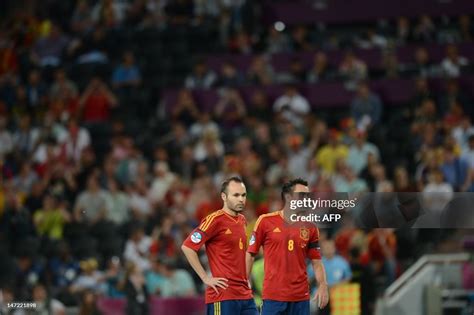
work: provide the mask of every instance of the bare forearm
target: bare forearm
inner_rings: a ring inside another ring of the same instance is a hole
[[[321,260],[312,260],[312,264],[318,286],[323,285],[327,285],[326,274],[324,266]]]
[[[247,278],[250,279],[250,275],[254,261],[255,259],[253,255],[247,252],[246,255],[246,270]]]
[[[192,249],[183,245],[181,248],[191,266],[198,275],[203,282],[206,276],[206,272],[203,267],[200,261],[197,253]]]

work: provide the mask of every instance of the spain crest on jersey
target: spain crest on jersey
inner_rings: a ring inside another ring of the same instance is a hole
[[[309,239],[309,229],[307,228],[300,228],[300,238],[306,241],[310,240]]]

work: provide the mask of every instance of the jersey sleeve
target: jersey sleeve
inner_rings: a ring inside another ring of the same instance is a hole
[[[310,237],[308,245],[307,257],[310,259],[321,259],[320,247],[319,240],[319,230],[316,228],[312,228],[310,233]]]
[[[216,218],[211,214],[203,219],[198,227],[195,228],[185,240],[183,243],[183,245],[196,251],[199,251],[202,246],[210,239],[213,237],[216,232]]]
[[[256,254],[258,253],[263,242],[265,236],[264,225],[265,225],[264,221],[262,217],[259,217],[254,227],[254,229],[251,236],[249,241],[249,245],[247,251],[252,254]]]

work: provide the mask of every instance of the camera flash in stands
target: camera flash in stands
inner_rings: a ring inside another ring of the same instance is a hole
[[[275,30],[279,31],[280,32],[284,31],[286,26],[285,25],[283,22],[279,21],[278,21],[276,22],[275,22],[274,26]]]

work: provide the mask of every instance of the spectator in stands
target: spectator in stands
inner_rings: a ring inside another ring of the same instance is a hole
[[[437,214],[435,217],[439,221],[439,216],[441,212],[453,196],[453,186],[444,180],[443,174],[440,170],[436,169],[429,173],[428,178],[428,184],[424,187],[423,192],[423,205],[428,215]],[[439,227],[440,222],[423,220],[423,224],[432,224],[432,226],[424,226],[427,227]]]
[[[446,181],[448,183],[452,186],[455,191],[459,191],[466,181],[469,167],[468,163],[464,160],[456,156],[455,149],[451,147],[445,147],[443,156],[444,160],[440,167]]]
[[[211,120],[211,117],[210,113],[206,112],[202,112],[199,116],[197,121],[191,125],[189,132],[191,137],[194,139],[192,140],[198,140],[203,134],[209,130],[213,130],[211,131],[218,135],[219,135],[219,127],[217,123],[215,121]]]
[[[64,35],[59,25],[52,24],[49,33],[45,36],[41,38],[36,42],[32,51],[32,61],[36,64],[42,67],[50,66],[55,67],[59,66],[62,61],[62,56],[69,43],[68,36]]]
[[[85,35],[83,39],[74,40],[71,44],[68,50],[68,55],[78,63],[76,64],[105,64],[109,63],[106,38],[106,29],[101,26],[97,26],[89,34]]]
[[[164,297],[184,297],[196,295],[195,285],[191,276],[185,269],[176,269],[176,262],[169,258],[154,259],[152,270],[148,272],[146,278],[147,288],[149,292]]]
[[[75,280],[69,289],[75,294],[79,293],[80,294],[87,290],[94,290],[101,293],[106,293],[106,287],[105,280],[104,276],[102,272],[98,270],[98,261],[94,258],[88,258],[90,259],[85,259],[80,262],[81,273]]]
[[[358,89],[357,94],[351,103],[351,115],[355,122],[358,128],[363,130],[379,124],[382,117],[383,105],[379,97],[371,91],[367,83],[360,83]]]
[[[91,139],[89,131],[85,128],[79,126],[78,122],[75,118],[71,118],[68,122],[68,133],[66,138],[64,141],[64,148],[67,159],[75,163],[79,162],[82,157],[83,151],[91,145]]]
[[[266,93],[262,90],[258,89],[253,92],[250,99],[250,103],[248,109],[248,118],[250,118],[261,121],[264,121],[273,115],[271,104],[269,104],[268,99]]]
[[[102,80],[96,77],[92,79],[87,87],[81,96],[79,103],[81,107],[83,120],[87,123],[104,123],[110,119],[111,109],[118,105],[117,99]]]
[[[394,191],[397,192],[416,192],[417,190],[413,183],[411,182],[407,169],[403,166],[397,166],[394,171]]]
[[[107,210],[107,192],[106,192],[100,188],[98,181],[95,175],[91,175],[87,181],[87,188],[82,192],[78,195],[74,208],[74,214],[76,222],[84,222],[90,226],[94,225],[98,223],[106,218]]]
[[[0,218],[0,226],[3,233],[5,233],[5,238],[10,246],[16,245],[15,247],[28,237],[33,235],[34,231],[29,212],[21,203],[20,196],[11,191],[6,195],[4,197],[4,207],[3,214]]]
[[[217,75],[211,70],[209,70],[205,61],[201,60],[194,65],[193,72],[186,77],[184,84],[186,88],[191,89],[207,89],[213,87],[217,80]]]
[[[339,67],[339,75],[347,82],[348,86],[352,88],[357,82],[366,79],[367,75],[367,66],[362,60],[358,59],[352,51],[350,51],[345,53],[344,57]]]
[[[53,240],[61,240],[63,237],[63,231],[65,224],[71,220],[71,217],[67,210],[66,210],[64,202],[59,202],[54,196],[50,195],[45,195],[43,199],[43,205],[42,209],[37,210],[34,215],[33,220],[39,235],[46,239]]]
[[[229,42],[229,51],[233,53],[242,54],[248,54],[252,53],[252,44],[251,37],[244,31],[238,31],[231,39]]]
[[[124,289],[126,296],[127,300],[126,311],[125,310],[126,315],[149,315],[148,302],[148,295],[149,293],[146,287],[146,284],[143,272],[139,267],[133,263],[129,263],[126,269],[125,282]]]
[[[459,103],[462,107],[464,111],[467,116],[471,115],[473,112],[471,108],[472,104],[471,98],[464,92],[460,88],[457,79],[448,79],[444,90],[441,94],[439,98],[439,102],[438,102],[440,114],[443,115],[447,112],[451,104],[455,102]]]
[[[420,16],[418,23],[415,26],[413,34],[416,41],[427,43],[436,41],[436,29],[434,24],[432,20],[428,15],[424,14],[425,15]]]
[[[123,287],[124,275],[124,270],[120,258],[115,255],[108,260],[107,264],[107,268],[105,271],[105,275],[107,290],[107,296],[114,298],[120,298],[124,297]]]
[[[25,196],[29,195],[31,191],[34,184],[39,181],[39,179],[36,173],[33,169],[30,161],[25,161],[20,167],[19,173],[13,178],[12,183],[13,188],[20,193],[24,194]]]
[[[121,188],[119,182],[115,178],[111,178],[108,182],[108,186],[109,194],[106,195],[107,209],[107,213],[106,217],[108,221],[112,222],[119,226],[123,226],[126,223],[130,216],[129,213],[129,200],[127,196]]]
[[[443,126],[446,130],[450,130],[459,125],[464,117],[465,117],[465,114],[462,106],[456,101],[452,101],[449,106],[448,110],[445,114],[442,122]]]
[[[336,169],[336,162],[342,160],[346,160],[349,152],[347,145],[341,143],[339,134],[337,130],[331,129],[328,133],[328,143],[319,149],[316,154],[316,161],[319,167],[325,172],[332,174]]]
[[[9,303],[13,303],[16,301],[13,289],[9,287],[3,286],[0,290],[1,294],[0,295],[0,314],[17,315],[22,315],[24,314],[23,310],[19,309],[13,309],[9,307],[8,308]]]
[[[268,27],[268,34],[266,38],[266,52],[270,54],[274,54],[279,53],[288,52],[290,47],[289,46],[289,40],[287,36],[283,31],[279,30],[277,30],[275,26],[273,25],[272,25]]]
[[[139,69],[135,62],[135,57],[131,51],[126,51],[123,55],[122,63],[118,66],[115,69],[112,76],[112,86],[119,91],[122,91],[137,87],[142,83],[141,74]]]
[[[172,25],[186,25],[190,23],[194,15],[194,2],[190,0],[179,0],[175,1],[166,3],[165,8],[164,8],[168,19],[168,23]]]
[[[314,153],[320,141],[320,135],[316,132],[319,130],[315,129],[317,131],[312,133],[310,141],[304,145],[302,136],[298,135],[288,135],[286,142],[287,152],[289,157],[288,162],[288,169],[291,175],[296,178],[302,178],[307,176],[308,172],[309,161],[314,155]]]
[[[360,174],[360,173],[367,165],[367,159],[369,154],[373,154],[378,161],[380,156],[379,150],[373,143],[367,142],[367,136],[366,132],[362,131],[357,131],[355,136],[354,143],[350,146],[349,151],[347,158],[347,162],[348,166],[352,168],[356,175]]]
[[[143,228],[140,224],[138,224],[132,228],[129,239],[126,241],[125,248],[123,255],[126,263],[134,265],[136,269],[146,271],[150,269],[151,265],[148,257],[149,255],[149,251],[152,240],[149,236],[145,235],[145,232]]]
[[[152,203],[149,197],[149,184],[145,178],[136,178],[134,182],[131,182],[131,185],[129,185],[127,190],[129,201],[129,206],[131,211],[132,217],[137,220],[147,220],[152,212]],[[161,163],[166,163],[164,162],[158,162]]]
[[[76,279],[80,271],[80,266],[77,260],[73,258],[68,244],[66,241],[62,241],[56,246],[57,252],[50,260],[48,264],[49,274],[51,278],[51,283],[58,290],[57,295],[58,299],[67,305],[71,305],[71,300],[75,301],[75,298],[69,289]]]
[[[366,169],[361,172],[361,176],[366,182],[369,188],[369,191],[376,191],[377,186],[381,183],[387,180],[385,168],[377,159],[373,154],[369,153],[368,158],[368,164]]]
[[[64,305],[59,301],[51,297],[48,293],[44,285],[42,284],[38,284],[33,287],[32,296],[32,302],[36,304],[34,311],[39,314],[45,314],[43,313],[54,315],[66,315],[66,309]]]
[[[196,104],[191,91],[183,89],[179,91],[176,102],[172,108],[171,117],[175,120],[177,120],[183,123],[188,127],[197,121],[198,117],[199,119],[200,111]]]
[[[218,101],[214,107],[214,115],[219,124],[227,134],[230,130],[235,136],[239,131],[239,130],[243,125],[245,116],[247,112],[245,103],[238,90],[233,88],[221,90],[220,97]]]
[[[66,99],[70,97],[74,98],[78,96],[78,90],[76,84],[68,78],[64,69],[61,68],[56,70],[55,74],[55,78],[53,83],[51,86],[49,93],[51,99]]]
[[[273,69],[271,65],[266,57],[262,55],[258,55],[253,58],[250,66],[247,73],[247,78],[252,84],[259,85],[268,85],[273,83],[275,74]]]
[[[333,240],[329,239],[321,242],[322,259],[326,272],[326,277],[329,288],[333,288],[339,285],[347,283],[351,280],[352,274],[349,263],[345,258],[341,256],[336,254],[336,248]],[[330,314],[330,305],[323,309],[318,309],[318,314]],[[314,273],[308,265],[308,275],[309,279],[314,279]],[[312,309],[317,309],[317,305],[312,304]]]
[[[79,315],[101,315],[103,314],[99,309],[97,305],[97,298],[96,294],[92,291],[91,290],[87,290],[82,293],[81,297],[81,301],[79,305]]]
[[[468,138],[468,146],[464,148],[462,152],[461,159],[462,159],[468,163],[470,169],[474,169],[474,133],[471,133]]]
[[[309,37],[308,30],[305,26],[301,25],[295,27],[294,28],[291,33],[290,46],[293,52],[294,51],[308,51],[312,49],[312,46],[309,40]]]
[[[365,33],[363,37],[358,39],[357,44],[360,48],[365,49],[369,49],[376,48],[383,49],[387,46],[388,42],[386,38],[382,35],[376,33],[376,32],[373,28],[369,28]]]
[[[462,153],[469,149],[470,143],[470,138],[474,133],[474,126],[472,126],[471,121],[469,117],[463,117],[458,125],[454,127],[451,131],[451,135],[456,141],[457,145],[459,145],[461,149]]]
[[[407,118],[412,119],[414,116],[416,111],[426,99],[433,99],[434,96],[432,91],[430,89],[427,79],[423,77],[420,77],[416,79],[415,84],[415,92],[411,102],[411,107],[407,113]]]
[[[166,162],[158,161],[154,166],[154,178],[151,184],[148,196],[152,203],[158,203],[162,202],[171,187],[176,179],[176,175],[169,170],[169,166]]]
[[[446,46],[446,56],[441,63],[441,67],[444,75],[451,78],[455,77],[459,77],[461,74],[462,68],[468,65],[470,63],[466,57],[460,56],[458,50],[457,46],[453,45]]]
[[[84,0],[79,0],[81,1],[77,1],[70,23],[71,30],[75,33],[81,35],[85,34],[92,30],[94,23],[92,17],[91,10],[88,2]]]
[[[397,44],[401,45],[405,44],[410,41],[411,41],[412,37],[412,33],[409,19],[406,17],[402,16],[397,19],[396,33],[395,36]]]
[[[367,235],[368,253],[371,261],[372,267],[376,274],[382,274],[386,276],[385,289],[396,280],[396,255],[397,239],[392,229],[374,229]]]
[[[460,37],[462,42],[472,42],[474,38],[474,26],[471,22],[471,19],[469,15],[465,14],[459,17],[458,21],[460,32]]]
[[[244,81],[244,77],[242,75],[236,67],[233,62],[229,61],[227,61],[222,64],[220,76],[216,85],[222,87],[234,87],[238,86],[243,85]]]
[[[415,50],[414,57],[414,64],[408,65],[406,71],[411,72],[417,76],[424,77],[424,78],[438,76],[439,72],[438,68],[431,62],[429,53],[427,49],[423,47],[420,47]]]
[[[427,132],[431,132],[434,137],[436,135],[437,127],[438,115],[434,101],[431,99],[425,99],[422,103],[420,107],[415,110],[415,114],[414,119],[411,126],[411,133],[415,135],[420,135],[420,137],[428,136]],[[424,140],[419,138],[415,141],[419,142]]]
[[[224,145],[220,140],[215,132],[211,130],[206,130],[201,137],[194,148],[194,160],[197,162],[203,162],[210,158],[215,158],[219,159],[223,157],[224,151]]]
[[[102,0],[97,2],[95,6],[92,9],[92,19],[94,23],[103,25],[110,28],[119,26],[124,19],[128,5],[122,1],[116,0]]]
[[[45,109],[45,107],[48,97],[47,92],[47,88],[43,78],[38,70],[34,69],[29,72],[28,77],[28,81],[25,86],[26,90],[27,98],[27,102],[30,109],[35,113],[39,114],[40,111]],[[54,82],[53,85],[54,88]]]
[[[8,121],[6,117],[0,117],[0,158],[3,159],[6,155],[10,153],[14,147],[13,139],[13,135],[11,133],[7,128],[7,125]]]
[[[295,57],[290,61],[289,70],[289,71],[279,75],[279,81],[292,84],[296,84],[304,82],[306,79],[307,74],[306,71],[306,67],[303,63],[303,61],[299,58]]]
[[[16,47],[13,36],[8,34],[12,32],[7,32],[4,30],[0,30],[0,41],[2,44],[0,50],[0,77],[1,77],[10,73],[14,73],[18,70],[19,62],[18,52],[16,51]]]
[[[313,66],[308,73],[307,78],[308,83],[314,83],[331,79],[333,76],[332,71],[328,63],[327,56],[324,52],[317,52],[313,58]]]
[[[390,79],[397,78],[399,77],[400,69],[398,62],[398,58],[396,54],[392,52],[384,54],[382,62],[383,69],[384,73],[384,77]]]
[[[270,127],[268,123],[263,122],[259,122],[254,126],[253,141],[253,147],[255,151],[262,159],[265,169],[269,166],[271,162],[271,155],[270,151],[276,146],[272,142],[272,137]]]
[[[336,163],[336,171],[334,175],[332,184],[335,192],[339,192],[356,193],[366,192],[368,189],[367,185],[364,180],[358,178],[355,172],[347,165],[343,159],[339,159]]]
[[[294,127],[302,127],[304,122],[303,118],[306,114],[310,112],[310,106],[306,98],[299,93],[297,89],[294,85],[290,84],[286,86],[284,94],[276,99],[273,105],[273,111],[278,114],[284,119],[291,123]]]

